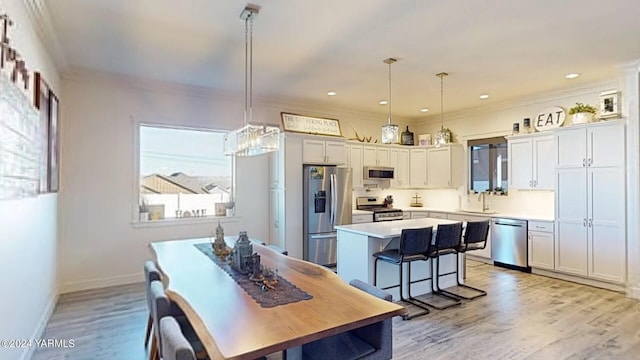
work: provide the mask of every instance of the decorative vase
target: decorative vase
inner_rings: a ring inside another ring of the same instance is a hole
[[[576,113],[572,115],[572,124],[580,124],[592,122],[594,115],[593,113],[585,112],[579,112],[581,113]]]

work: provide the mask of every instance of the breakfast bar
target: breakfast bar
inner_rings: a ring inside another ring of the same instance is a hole
[[[337,273],[345,281],[356,278],[374,284],[374,259],[373,254],[382,250],[392,242],[394,238],[399,238],[403,229],[433,227],[434,240],[439,224],[451,224],[457,221],[428,218],[417,219],[368,223],[336,226],[338,239],[337,244]],[[384,262],[378,262],[378,273],[377,286],[382,288],[398,284],[398,267]],[[429,277],[431,273],[431,261],[419,261],[411,265],[415,279]],[[440,273],[448,273],[455,271],[455,255],[446,255],[440,258]],[[424,281],[411,284],[411,291],[414,296],[432,292],[430,282]],[[444,288],[456,285],[455,275],[445,275],[440,278],[440,287]],[[387,289],[393,296],[394,300],[399,300],[398,288]],[[460,262],[461,268],[457,270],[461,275],[464,262]],[[402,270],[406,272],[408,264],[404,264]]]

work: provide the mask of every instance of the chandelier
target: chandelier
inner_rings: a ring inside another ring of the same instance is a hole
[[[387,144],[398,143],[398,125],[392,124],[391,121],[391,64],[395,63],[397,60],[393,58],[389,58],[382,61],[389,65],[389,73],[388,96],[388,102],[387,100],[388,108],[388,119],[387,124],[382,126],[382,143]]]
[[[444,77],[448,76],[448,73],[443,72],[435,75],[440,78],[441,98],[441,113],[440,111],[441,119],[441,129],[435,133],[435,147],[439,147],[446,144],[451,143],[451,133],[449,129],[444,129],[444,122],[443,99],[443,81]]]
[[[244,79],[245,93],[245,103],[243,121],[243,126],[236,130],[230,132],[225,136],[224,151],[225,155],[244,156],[253,156],[275,151],[279,150],[279,137],[280,129],[276,126],[270,126],[264,123],[258,124],[253,123],[252,104],[252,49],[253,19],[258,14],[260,7],[249,3],[244,9],[240,15],[241,19],[245,20],[245,75]]]

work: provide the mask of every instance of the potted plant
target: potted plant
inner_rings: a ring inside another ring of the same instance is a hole
[[[595,107],[588,104],[584,104],[579,102],[569,110],[568,114],[572,116],[572,123],[574,124],[587,123],[592,121],[597,111]]]

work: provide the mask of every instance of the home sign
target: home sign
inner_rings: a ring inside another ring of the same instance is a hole
[[[533,121],[534,128],[538,131],[545,131],[560,127],[564,122],[566,115],[565,110],[559,107],[551,107],[544,110],[535,117]]]

